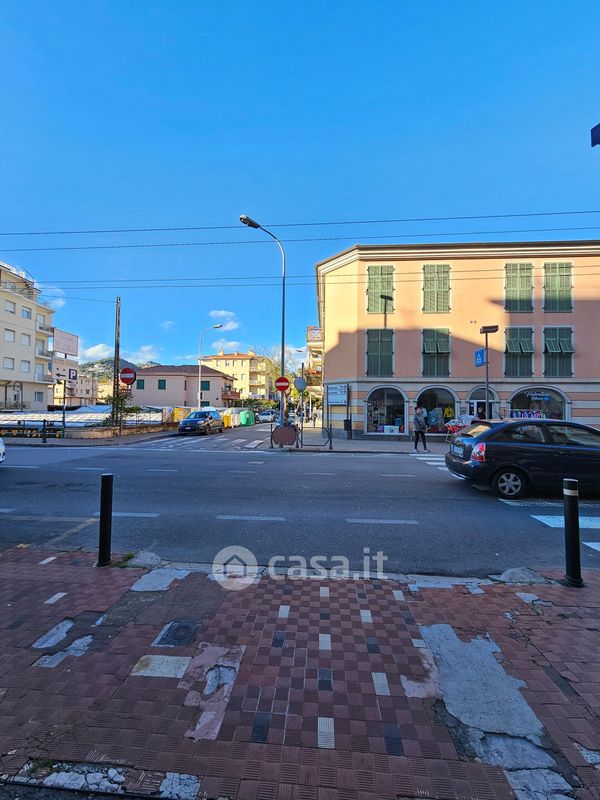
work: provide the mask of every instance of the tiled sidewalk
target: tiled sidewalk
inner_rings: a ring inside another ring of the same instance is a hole
[[[581,750],[600,751],[600,589],[597,575],[587,575],[585,589],[574,590],[551,584],[529,587],[488,584],[438,588],[387,581],[297,580],[265,578],[242,591],[227,592],[201,572],[180,573],[166,591],[131,591],[144,570],[93,567],[93,555],[17,549],[0,553],[0,774],[74,786],[86,769],[101,788],[178,798],[262,798],[269,800],[401,800],[416,798],[490,800],[515,797],[502,768],[473,760],[446,714],[425,636],[430,626],[450,626],[461,642],[494,640],[500,651],[495,657],[507,674],[526,682],[520,693],[544,727],[544,745],[556,761],[557,780],[569,780],[568,793],[547,796],[600,799],[600,773]],[[61,640],[32,648],[43,635],[64,621],[73,623]],[[182,621],[172,647],[155,643],[166,624]]]

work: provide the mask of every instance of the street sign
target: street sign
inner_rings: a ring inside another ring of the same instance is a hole
[[[486,353],[485,348],[475,350],[474,359],[474,365],[477,367],[486,365]]]
[[[52,364],[52,374],[55,381],[61,381],[76,382],[78,377],[77,362],[63,359],[58,359],[54,358]]]
[[[342,383],[344,384],[327,384],[327,405],[348,405],[348,384]]]
[[[597,146],[595,145],[600,145],[600,123],[591,129],[591,143],[592,147]]]
[[[121,382],[129,386],[133,384],[136,379],[136,372],[133,368],[125,367],[120,371],[119,376]]]
[[[275,382],[275,386],[278,391],[283,392],[288,390],[290,384],[288,378],[284,376],[279,376]]]
[[[72,382],[76,382],[78,378],[78,373],[77,369],[69,368],[68,371],[68,376],[67,380]]]
[[[299,392],[303,392],[306,390],[307,386],[307,382],[304,378],[300,377],[296,377],[294,381],[294,385],[297,391]]]

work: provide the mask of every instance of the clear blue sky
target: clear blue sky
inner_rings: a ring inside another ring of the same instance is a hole
[[[600,208],[600,148],[590,149],[589,128],[600,120],[600,5],[596,2],[422,2],[227,2],[129,0],[98,2],[23,2],[0,6],[1,209],[0,231],[22,231],[237,224],[239,213],[248,213],[263,223],[400,218]],[[197,350],[197,331],[220,319],[230,329],[204,337],[207,351],[222,337],[235,348],[274,346],[279,341],[280,262],[275,243],[258,243],[263,234],[240,227],[232,230],[95,236],[0,237],[0,258],[30,271],[52,293],[65,292],[54,323],[79,334],[94,355],[113,340],[112,305],[73,298],[113,299],[119,293],[123,303],[123,349],[131,356],[147,355],[165,363],[189,359]],[[289,291],[288,343],[302,346],[305,325],[316,323],[313,263],[357,241],[386,241],[423,233],[565,226],[600,225],[600,215],[583,217],[276,229],[283,238],[349,237],[341,240],[288,244]],[[246,239],[253,244],[171,248],[7,253],[11,248]],[[214,278],[206,288],[125,289],[125,279]],[[432,237],[436,240],[558,238],[596,238],[599,231],[588,231]],[[235,286],[254,275],[272,276],[271,286]],[[107,280],[116,288],[102,289],[67,282]],[[229,316],[210,317],[210,311],[229,311]]]

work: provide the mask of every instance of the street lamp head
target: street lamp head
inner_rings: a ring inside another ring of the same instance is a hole
[[[247,215],[241,215],[240,218],[241,223],[247,226],[256,229],[260,229],[261,225]]]
[[[489,325],[487,326],[482,326],[480,329],[480,333],[483,334],[495,333],[499,331],[499,326],[497,325]]]
[[[218,329],[223,327],[222,323],[218,323],[212,326],[213,329]]]

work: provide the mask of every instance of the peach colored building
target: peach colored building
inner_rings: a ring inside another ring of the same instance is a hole
[[[323,338],[323,377],[329,422],[338,436],[349,418],[355,436],[402,436],[412,431],[412,419],[417,401],[426,407],[430,432],[444,434],[448,422],[483,412],[485,367],[474,365],[474,352],[485,345],[480,326],[499,325],[499,331],[489,336],[489,366],[494,415],[567,418],[600,427],[600,241],[561,241],[555,242],[426,244],[422,245],[357,245],[316,264],[319,324]]]

